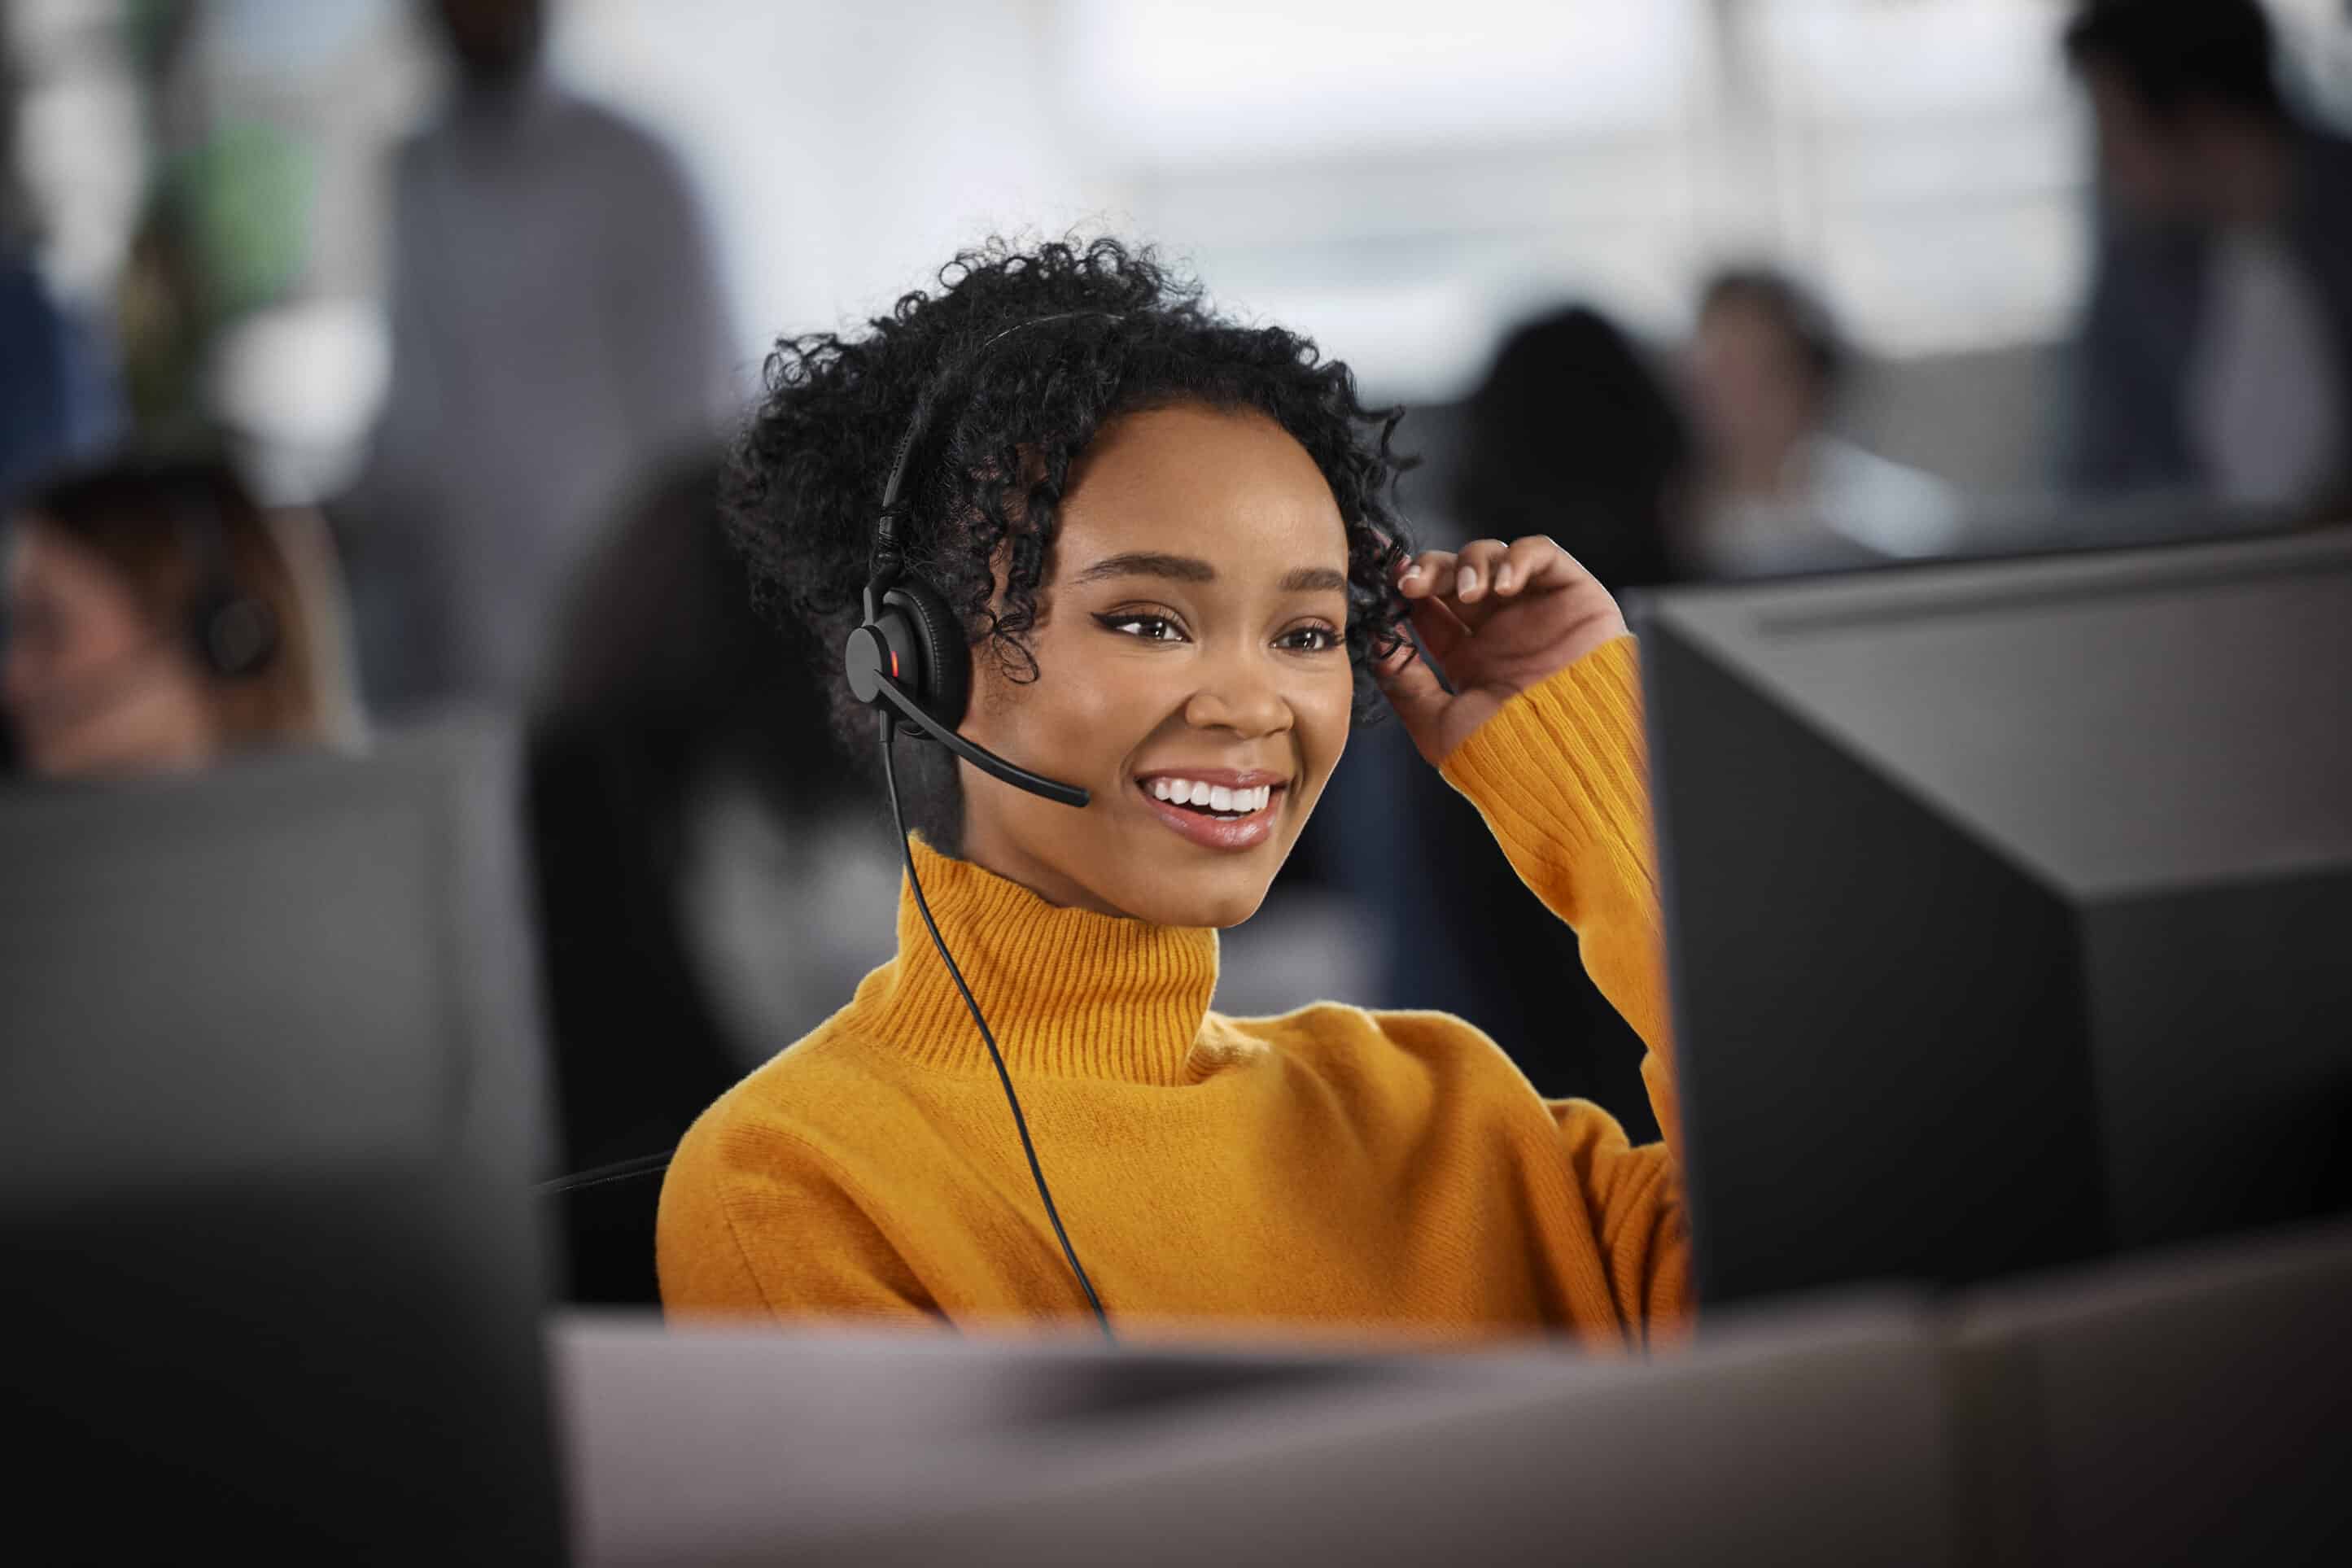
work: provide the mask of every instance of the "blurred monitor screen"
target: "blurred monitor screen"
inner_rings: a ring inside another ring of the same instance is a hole
[[[543,1286],[527,1187],[541,1163],[538,1040],[517,872],[509,742],[490,728],[459,726],[390,745],[366,761],[291,755],[185,780],[19,791],[0,804],[0,995],[5,995],[5,1091],[0,1097],[0,1268],[9,1281],[9,1406],[36,1439],[12,1539],[62,1532],[76,1560],[158,1560],[210,1541],[248,1558],[347,1562],[558,1561],[562,1540],[537,1323]]]
[[[1698,1281],[1717,1302],[1878,1277],[1956,1282],[2340,1210],[2352,1201],[2352,533],[2329,533],[1664,593],[1640,606]]]

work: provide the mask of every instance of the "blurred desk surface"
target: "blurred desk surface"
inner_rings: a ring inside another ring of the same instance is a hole
[[[2352,1234],[2337,1228],[1940,1303],[1894,1294],[1817,1301],[1716,1324],[1697,1345],[1648,1358],[1598,1358],[1545,1347],[1423,1355],[1158,1348],[1110,1351],[1083,1339],[1024,1342],[710,1329],[667,1332],[650,1319],[568,1315],[551,1324],[551,1353],[564,1412],[576,1552],[583,1563],[1220,1562],[1999,1563],[2315,1560],[2305,1549],[2352,1525],[2352,1358],[2342,1330],[2352,1312]]]

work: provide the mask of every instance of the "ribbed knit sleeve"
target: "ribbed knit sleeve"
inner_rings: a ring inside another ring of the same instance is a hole
[[[1510,701],[1444,759],[1444,777],[1477,806],[1517,872],[1546,905],[1576,931],[1587,973],[1650,1048],[1642,1070],[1666,1145],[1631,1148],[1614,1118],[1585,1101],[1557,1102],[1552,1108],[1592,1211],[1620,1314],[1629,1322],[1674,1316],[1686,1305],[1687,1238],[1677,1176],[1680,1129],[1670,1057],[1660,909],[1650,822],[1636,643],[1625,636],[1612,641]]]
[[[803,1140],[775,1126],[728,1125],[705,1118],[691,1130],[675,1155],[661,1195],[656,1250],[662,1301],[670,1314],[885,1317],[913,1322],[937,1322],[923,1289],[842,1176]]]

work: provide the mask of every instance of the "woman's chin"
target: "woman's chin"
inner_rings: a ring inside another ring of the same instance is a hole
[[[1171,926],[1228,928],[1245,923],[1261,906],[1271,880],[1271,873],[1237,866],[1186,875],[1137,878],[1134,885],[1099,890],[1105,901],[1130,917],[1152,924]]]

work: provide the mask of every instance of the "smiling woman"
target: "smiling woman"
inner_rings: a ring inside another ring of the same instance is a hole
[[[1271,1019],[1215,1013],[1216,932],[1255,913],[1344,751],[1353,716],[1384,695],[1424,756],[1479,805],[1516,868],[1583,940],[1587,968],[1655,1050],[1664,1044],[1657,930],[1630,642],[1607,591],[1543,537],[1409,556],[1388,503],[1394,416],[1361,408],[1347,369],[1286,331],[1224,321],[1148,255],[1101,243],[970,253],[864,335],[785,340],[737,459],[731,519],[765,597],[827,652],[873,616],[903,559],[976,652],[969,689],[942,680],[924,711],[970,742],[1069,785],[1059,800],[969,768],[931,771],[893,960],[867,977],[845,1008],[720,1099],[681,1145],[664,1192],[657,1262],[670,1309],[879,1315],[966,1323],[1086,1312],[1099,1297],[1126,1323],[1222,1318],[1638,1335],[1683,1307],[1685,1242],[1674,1165],[1664,1145],[1636,1149],[1597,1106],[1540,1100],[1489,1039],[1457,1019],[1318,1004]],[[836,683],[842,737],[866,753],[879,642]],[[1657,1054],[1646,1071],[1663,1125],[1673,1127],[1671,1085]],[[1016,1082],[1031,1113],[1016,1141],[1000,1090]],[[1406,624],[1449,677],[1443,684],[1402,635]]]
[[[1076,814],[1030,795],[992,785],[966,797],[963,852],[1061,904],[1177,925],[1230,927],[1254,914],[1345,748],[1354,687],[1345,639],[1349,616],[1347,531],[1328,485],[1299,443],[1266,414],[1187,403],[1126,414],[1108,422],[1076,465],[1059,513],[1055,554],[1062,573],[1041,591],[1039,619],[1029,639],[1035,678],[983,661],[967,734],[1014,758],[1053,758],[1058,774],[1092,789],[1098,806]],[[1233,790],[1268,790],[1261,810],[1234,813]]]

